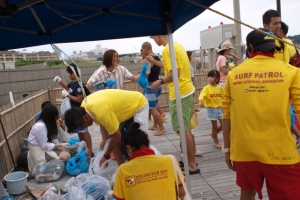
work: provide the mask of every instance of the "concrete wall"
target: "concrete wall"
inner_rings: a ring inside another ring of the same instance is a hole
[[[13,70],[7,69],[9,70],[0,70],[0,106],[9,103],[9,91],[12,91],[15,100],[23,98],[23,94],[29,93],[52,86],[58,85],[59,84],[52,81],[55,76],[60,76],[64,82],[69,82],[66,71],[66,67],[58,68],[38,68],[40,69],[32,68],[24,68],[20,67]],[[92,67],[81,67],[82,77],[83,82],[87,82],[90,77],[99,66],[94,66]],[[134,73],[141,70],[141,64],[130,64],[128,65],[124,65],[130,72]]]

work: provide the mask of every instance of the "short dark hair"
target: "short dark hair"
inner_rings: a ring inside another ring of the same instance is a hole
[[[140,129],[140,124],[135,122],[134,122],[131,126],[129,130],[125,133],[124,139],[124,143],[126,146],[128,145],[133,148],[135,149],[133,150],[138,150],[144,147],[149,147],[150,142],[148,136],[145,132]]]
[[[103,65],[107,66],[105,67],[107,68],[111,66],[112,64],[113,57],[114,53],[117,53],[118,54],[116,50],[112,49],[108,50],[104,53],[103,58],[103,62],[102,60]]]
[[[289,28],[287,24],[281,21],[281,29],[286,36],[288,32],[288,30]]]
[[[64,114],[64,118],[65,124],[67,127],[67,132],[72,133],[70,132],[74,132],[78,127],[82,127],[84,123],[83,118],[83,117],[86,113],[85,109],[82,107],[71,107],[71,108],[67,110]]]
[[[49,101],[44,101],[41,105],[41,109],[43,109],[45,105],[50,104],[52,103]]]
[[[142,48],[145,48],[152,51],[152,46],[150,42],[145,42],[142,44]]]
[[[211,77],[219,79],[218,80],[216,83],[217,85],[219,83],[220,79],[220,72],[217,70],[210,70],[208,73],[208,77]]]
[[[264,24],[269,24],[271,22],[271,18],[274,17],[280,17],[280,15],[278,11],[270,9],[271,10],[266,11],[263,15],[262,17],[263,23]]]
[[[193,52],[191,51],[186,51],[188,58],[191,58]]]
[[[78,69],[77,68],[76,64],[72,63],[71,62],[70,67],[69,65],[66,70],[69,74],[74,74],[73,70],[71,68],[71,66],[70,68],[71,65],[74,69],[77,77],[79,77]]]

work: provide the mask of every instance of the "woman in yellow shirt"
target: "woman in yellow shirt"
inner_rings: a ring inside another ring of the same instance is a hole
[[[135,122],[131,126],[129,130],[125,135],[124,141],[127,151],[130,156],[130,161],[119,166],[116,176],[113,193],[114,198],[117,200],[137,200],[170,199],[175,200],[177,195],[176,192],[176,180],[173,163],[169,155],[156,156],[153,150],[149,146],[149,140],[147,134],[140,129],[140,124]],[[178,194],[180,199],[184,199],[185,191],[179,178],[178,179]]]
[[[222,87],[218,84],[220,81],[220,72],[217,70],[210,70],[208,74],[208,78],[209,84],[203,88],[198,99],[198,107],[202,107],[204,104],[207,109],[207,119],[211,120],[212,128],[212,132],[211,136],[214,141],[214,146],[219,149],[223,148],[219,141],[218,138],[217,134],[221,131],[222,131],[222,120],[223,116],[222,109],[222,104],[221,100],[222,100],[223,91]],[[219,120],[220,124],[219,128],[216,120]]]

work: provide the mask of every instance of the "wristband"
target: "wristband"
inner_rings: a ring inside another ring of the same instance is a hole
[[[110,155],[104,155],[106,154],[102,155],[108,160],[111,158]]]

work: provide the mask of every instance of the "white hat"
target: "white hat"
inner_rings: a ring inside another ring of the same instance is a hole
[[[230,42],[226,41],[222,43],[221,46],[221,48],[217,51],[219,52],[223,50],[231,49],[235,49]]]

